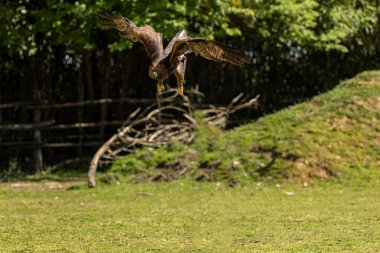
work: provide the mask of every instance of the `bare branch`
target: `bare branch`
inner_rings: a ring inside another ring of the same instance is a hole
[[[123,156],[132,152],[140,147],[151,147],[156,148],[165,145],[174,141],[179,141],[188,143],[194,140],[197,123],[193,116],[193,107],[188,97],[180,98],[174,90],[169,90],[164,94],[174,94],[164,98],[157,98],[156,102],[149,106],[143,111],[139,108],[130,115],[116,134],[115,134],[98,149],[91,162],[88,174],[88,183],[89,187],[95,187],[96,179],[96,171],[99,164],[109,164]],[[242,101],[243,93],[241,93],[231,101],[231,103],[226,107],[210,105],[204,109],[200,110],[204,116],[202,120],[209,124],[224,128],[230,115],[240,110],[257,105],[258,96],[246,102]],[[197,95],[202,94],[196,90],[192,95]],[[187,169],[183,169],[180,174],[186,173]]]

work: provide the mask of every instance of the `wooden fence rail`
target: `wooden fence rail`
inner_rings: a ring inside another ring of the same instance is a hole
[[[0,104],[0,151],[0,156],[8,154],[4,151],[10,150],[18,157],[17,151],[30,150],[27,154],[33,159],[33,167],[36,172],[41,172],[44,165],[44,149],[59,149],[55,152],[62,153],[61,149],[70,150],[66,153],[75,153],[75,150],[88,156],[92,155],[87,147],[93,147],[91,150],[103,144],[103,140],[111,134],[104,131],[104,128],[109,126],[116,128],[122,125],[124,120],[122,115],[120,119],[105,120],[100,116],[101,108],[112,104],[121,104],[129,105],[131,109],[141,106],[150,104],[156,101],[156,99],[148,98],[137,99],[133,98],[104,98],[102,99],[54,104],[31,101],[25,101]],[[67,122],[66,117],[60,118],[56,118],[48,115],[56,115],[57,110],[66,109],[70,108],[59,115],[63,115],[70,116],[72,121],[72,113],[76,114],[77,122]],[[82,109],[85,107],[92,107],[86,110],[93,112],[91,116],[87,116]],[[90,134],[85,132],[84,129],[93,129]],[[109,109],[105,119],[109,118]],[[30,120],[25,123],[25,118]],[[26,155],[24,151],[21,155]],[[68,160],[73,157],[67,157]],[[63,161],[55,161],[59,163]]]
[[[124,122],[122,121],[116,121],[94,122],[81,123],[65,124],[55,124],[55,120],[51,120],[43,122],[42,122],[38,124],[22,124],[4,125],[0,125],[0,130],[19,131],[27,131],[41,129],[60,129],[65,130],[63,129],[83,128],[87,128],[103,126],[116,125],[120,125]]]
[[[122,102],[128,104],[133,104],[137,105],[138,104],[142,105],[146,104],[150,104],[156,101],[156,99],[148,98],[143,98],[139,99],[133,98],[124,98],[118,99],[104,98],[106,99],[90,100],[78,102],[70,102],[57,104],[39,103],[34,102],[30,101],[25,101],[13,103],[0,104],[0,109],[16,108],[35,109],[57,109],[71,107],[90,106],[104,104],[120,103]]]
[[[120,127],[124,124],[127,116],[139,107],[151,105],[158,99],[146,98],[139,99],[131,98],[119,98],[115,99],[107,98],[102,99],[74,102],[68,102],[56,104],[51,104],[42,102],[26,101],[0,104],[0,169],[5,167],[9,157],[26,158],[28,165],[33,164],[34,171],[41,172],[44,166],[62,163],[75,157],[91,157],[96,150]],[[192,106],[197,109],[208,108],[209,105],[201,104],[197,104]],[[112,104],[116,104],[117,106],[110,107]],[[57,157],[65,160],[57,160]],[[165,123],[163,118],[161,123]],[[106,106],[108,109],[104,110]]]

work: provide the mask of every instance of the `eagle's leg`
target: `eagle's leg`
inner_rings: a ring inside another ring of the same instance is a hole
[[[157,84],[157,94],[161,94],[165,89],[165,86],[163,85],[163,81],[159,81]]]
[[[183,95],[183,91],[184,91],[183,85],[184,85],[186,81],[184,79],[182,82],[177,84],[178,85],[177,88],[177,93],[181,95]]]
[[[180,61],[177,67],[174,71],[174,74],[177,80],[177,93],[181,95],[183,95],[184,89],[183,87],[186,82],[184,77],[186,69],[186,59],[184,56]]]

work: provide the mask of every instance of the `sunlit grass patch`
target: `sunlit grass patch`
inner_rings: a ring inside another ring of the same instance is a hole
[[[379,190],[378,186],[351,187],[322,183],[317,186],[303,188],[297,185],[279,185],[264,183],[255,183],[233,188],[221,183],[199,183],[187,180],[179,180],[167,183],[122,184],[118,186],[106,186],[101,184],[95,189],[88,189],[84,186],[71,190],[14,189],[8,186],[0,185],[0,252],[7,252],[376,252],[380,250],[380,220],[378,194]]]

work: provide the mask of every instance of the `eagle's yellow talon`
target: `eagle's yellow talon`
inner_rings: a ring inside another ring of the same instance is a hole
[[[165,90],[165,86],[162,84],[157,84],[157,94],[160,94]]]
[[[177,92],[179,95],[183,95],[183,90],[184,92],[183,86],[178,86],[177,88]]]

